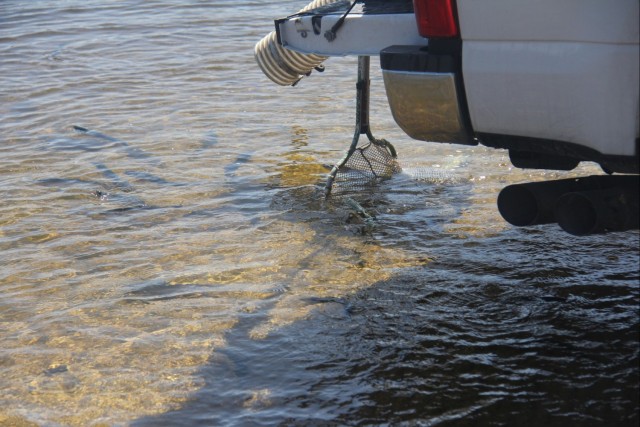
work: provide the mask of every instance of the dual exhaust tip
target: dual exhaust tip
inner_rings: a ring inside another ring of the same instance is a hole
[[[515,226],[528,226],[542,224],[556,223],[566,232],[579,236],[616,231],[634,230],[639,228],[639,199],[638,194],[640,179],[638,175],[595,176],[511,185],[504,188],[498,196],[498,209],[505,220]]]

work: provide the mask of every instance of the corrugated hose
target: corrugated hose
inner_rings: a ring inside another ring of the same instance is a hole
[[[293,86],[304,76],[308,76],[314,69],[318,70],[322,70],[322,63],[328,58],[324,56],[309,54],[302,54],[282,47],[277,41],[276,31],[272,31],[255,45],[254,52],[257,63],[265,75],[274,82],[283,86]],[[333,3],[339,0],[314,0],[297,13],[303,12]]]

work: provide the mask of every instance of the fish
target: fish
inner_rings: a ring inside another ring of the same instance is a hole
[[[149,153],[122,140],[103,133],[98,131],[89,129],[78,125],[73,125],[72,128],[77,132],[94,138],[94,142],[90,144],[84,144],[80,145],[76,144],[62,145],[58,145],[58,149],[88,151],[98,151],[109,148],[115,148],[123,151],[128,157],[140,160],[141,158],[151,162],[154,164],[159,165],[160,161],[156,159]],[[110,144],[105,144],[106,142]]]

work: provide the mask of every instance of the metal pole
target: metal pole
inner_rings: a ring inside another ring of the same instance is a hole
[[[325,189],[325,197],[329,196],[338,170],[345,164],[354,152],[357,146],[361,134],[370,134],[369,125],[369,105],[370,83],[369,74],[370,60],[370,56],[358,56],[358,75],[356,85],[356,121],[355,132],[349,149],[343,157],[332,169],[329,175]]]
[[[370,130],[369,125],[370,93],[370,56],[359,56],[358,61],[358,79],[356,84],[357,92],[357,106],[356,106],[358,114],[356,125],[359,123],[360,134],[369,134]]]

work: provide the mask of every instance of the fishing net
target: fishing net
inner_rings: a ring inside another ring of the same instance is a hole
[[[336,167],[335,178],[333,184],[332,194],[339,195],[351,193],[374,188],[378,184],[384,180],[389,179],[395,174],[401,172],[401,168],[397,161],[395,151],[392,145],[385,140],[373,140],[355,148],[351,154],[347,154],[346,160]]]
[[[340,210],[346,209],[348,213],[345,226],[357,233],[370,233],[377,225],[377,215],[380,206],[389,206],[394,204],[391,200],[402,200],[402,210],[415,203],[424,207],[426,202],[420,195],[432,194],[434,186],[425,184],[436,184],[436,188],[445,183],[452,184],[460,182],[460,177],[451,170],[419,166],[401,167],[392,145],[385,140],[374,139],[349,151],[342,160],[332,171],[335,180],[329,179],[325,192],[326,197],[331,197]],[[394,188],[393,195],[389,194],[390,188]],[[388,184],[383,183],[388,180],[392,181]]]

